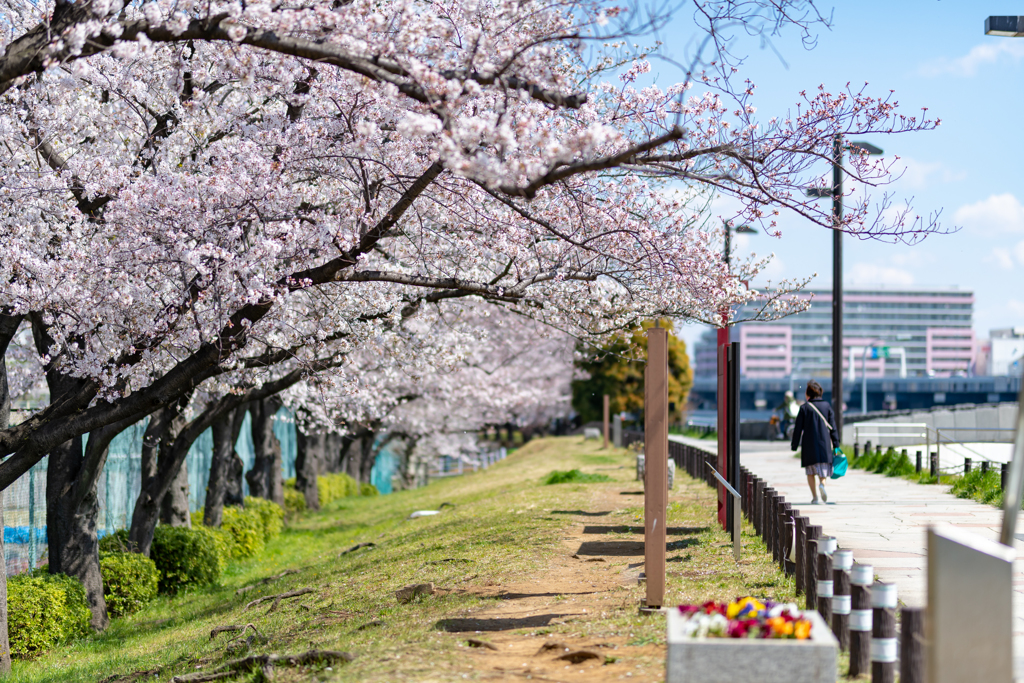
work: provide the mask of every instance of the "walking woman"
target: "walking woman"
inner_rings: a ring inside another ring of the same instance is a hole
[[[828,501],[827,494],[824,484],[826,479],[832,476],[833,453],[839,442],[833,410],[829,403],[822,399],[823,389],[818,382],[810,380],[806,388],[806,402],[802,404],[796,417],[791,447],[794,451],[801,446],[801,465],[805,470],[807,481],[813,497],[812,504],[818,504],[818,491],[824,503]],[[815,476],[819,479],[819,487],[815,489]]]

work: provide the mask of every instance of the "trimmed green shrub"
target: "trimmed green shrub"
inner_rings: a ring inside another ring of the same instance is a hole
[[[27,657],[40,654],[59,644],[88,633],[91,614],[88,605],[84,588],[78,580],[62,574],[51,575],[43,572],[31,572],[10,577],[7,584],[8,596],[8,629],[11,655],[17,657]]]
[[[269,500],[250,496],[244,497],[244,507],[248,510],[256,512],[260,517],[262,524],[264,541],[267,542],[279,534],[283,526],[285,511],[282,507]]]
[[[567,483],[593,483],[611,481],[611,478],[606,475],[600,474],[586,474],[577,469],[565,471],[553,471],[546,476],[543,480],[543,485],[549,485]]]
[[[105,600],[109,614],[114,617],[132,614],[156,597],[158,589],[159,573],[153,560],[139,553],[127,552],[102,552],[100,556],[100,567],[103,580]]]
[[[127,552],[131,551],[130,543],[127,537],[129,533],[127,529],[120,529],[99,539],[99,553]]]
[[[265,524],[259,511],[252,508],[242,508],[234,506],[230,506],[223,509],[222,529],[227,532],[233,537],[235,545],[233,557],[240,559],[254,557],[262,553],[265,547]]]
[[[218,581],[223,570],[226,558],[222,549],[218,549],[216,530],[201,525],[191,528],[157,525],[151,551],[151,557],[160,573],[159,592],[172,594],[182,589],[212,584]]]
[[[367,483],[360,484],[359,495],[362,496],[375,496],[379,495],[379,491],[373,484]]]
[[[360,489],[358,482],[349,475],[341,473],[317,476],[318,494],[320,505],[324,506],[338,499],[353,496],[359,495]]]
[[[294,480],[288,480],[293,482],[292,486],[288,488],[287,481],[284,490],[285,512],[292,515],[304,512],[307,508],[305,496],[294,488]]]

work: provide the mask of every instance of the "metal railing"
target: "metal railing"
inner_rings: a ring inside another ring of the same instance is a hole
[[[977,457],[978,462],[993,463],[1002,463],[993,460],[971,447],[964,441],[949,435],[958,432],[1009,432],[1011,437],[1010,441],[996,440],[973,440],[969,443],[1011,443],[1014,428],[979,427],[934,428],[926,423],[866,423],[854,425],[854,444],[860,444],[862,435],[880,439],[884,437],[904,439],[920,438],[924,440],[926,451],[931,458],[933,442],[935,446],[934,454],[938,462],[941,462],[941,452],[943,443],[964,450]],[[969,470],[975,458],[965,458],[965,472]],[[937,467],[939,471],[956,471],[959,467]],[[885,431],[902,429],[910,431]],[[871,444],[870,439],[865,442]]]

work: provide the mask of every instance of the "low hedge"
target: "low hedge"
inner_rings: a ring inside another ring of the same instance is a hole
[[[318,494],[320,505],[324,506],[338,499],[353,496],[358,496],[360,492],[359,483],[352,477],[344,473],[336,473],[317,476],[317,482]]]
[[[284,492],[284,500],[286,513],[293,514],[304,512],[307,508],[305,496],[296,489],[294,487],[294,480],[289,480],[293,483],[291,487],[286,485]]]
[[[324,506],[338,499],[355,496],[374,496],[379,494],[378,489],[370,483],[361,484],[352,477],[344,473],[335,473],[317,476],[318,498],[320,505]],[[306,503],[304,495],[296,489],[296,478],[290,478],[284,482],[285,509],[290,514],[306,511]]]
[[[261,521],[264,541],[268,542],[279,534],[283,527],[285,512],[283,508],[272,501],[247,495],[244,500],[245,509],[257,513]]]
[[[126,552],[102,552],[100,556],[100,566],[104,589],[104,595],[109,615],[115,617],[133,614],[157,596],[160,575],[154,561],[147,557],[138,553]]]
[[[219,580],[227,560],[225,547],[218,547],[218,540],[230,535],[219,536],[218,531],[200,525],[192,528],[158,525],[156,529],[150,555],[160,573],[159,589],[161,593],[174,594],[180,590],[213,584]]]
[[[50,574],[39,570],[10,577],[7,582],[8,600],[8,631],[11,655],[17,657],[29,657],[39,654],[73,638],[86,635],[89,631],[90,612],[84,588],[77,579],[61,574]]]
[[[263,518],[257,510],[250,508],[243,508],[235,506],[224,506],[222,514],[222,523],[220,529],[203,526],[204,512],[200,510],[192,513],[192,522],[194,527],[201,527],[210,531],[217,535],[218,550],[228,559],[244,559],[256,556],[263,552],[265,545]]]

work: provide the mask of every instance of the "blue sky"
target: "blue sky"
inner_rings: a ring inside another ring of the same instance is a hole
[[[1024,38],[988,37],[982,32],[985,16],[1024,13],[1024,3],[993,0],[985,3],[926,0],[862,0],[835,5],[832,29],[818,28],[818,46],[807,51],[794,31],[773,41],[783,60],[751,39],[742,51],[750,56],[741,74],[756,82],[758,114],[766,118],[787,112],[797,102],[799,91],[823,84],[833,92],[868,82],[868,93],[880,96],[893,89],[905,113],[918,113],[922,106],[943,122],[936,131],[866,138],[890,154],[898,154],[907,171],[892,187],[898,202],[911,199],[916,213],[925,215],[941,209],[943,226],[961,228],[955,234],[931,236],[912,247],[846,237],[844,278],[847,287],[955,285],[976,292],[975,331],[982,338],[993,328],[1024,324],[1024,138],[1021,125],[1024,91]],[[831,236],[829,231],[790,219],[782,221],[783,235],[779,240],[763,234],[740,238],[738,253],[776,254],[768,273],[774,279],[818,275],[811,286],[831,287]],[[694,31],[684,10],[659,34],[669,55],[682,60]],[[663,86],[679,79],[666,64],[654,61],[652,74]],[[681,331],[689,343],[699,336],[701,330],[690,325]]]

